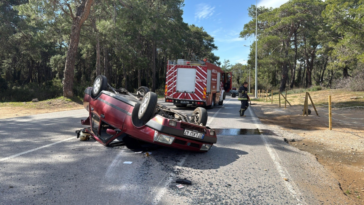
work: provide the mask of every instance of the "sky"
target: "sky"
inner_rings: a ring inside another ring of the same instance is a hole
[[[231,64],[239,63],[246,64],[249,54],[250,46],[255,38],[253,37],[247,39],[239,38],[239,34],[243,29],[245,24],[251,20],[248,14],[248,8],[257,2],[254,0],[227,0],[223,1],[219,0],[185,0],[184,12],[183,16],[184,22],[201,27],[202,26],[207,33],[214,37],[215,44],[218,48],[218,50],[213,51],[215,55],[220,57],[220,62],[223,63],[225,59],[230,61]],[[272,7],[274,8],[278,7],[289,0],[258,0],[258,6]],[[245,44],[248,47],[244,47]]]

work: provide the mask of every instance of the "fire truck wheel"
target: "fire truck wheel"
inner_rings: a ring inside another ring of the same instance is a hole
[[[146,122],[150,120],[152,118],[156,108],[158,99],[157,95],[153,92],[149,92],[145,94],[141,102],[138,112],[138,117],[141,121]]]
[[[107,90],[108,86],[107,79],[106,77],[102,75],[98,75],[95,79],[93,86],[91,95],[93,96],[91,97],[95,97],[97,96],[102,92],[100,91]]]
[[[206,109],[201,107],[197,107],[193,112],[192,116],[194,120],[194,123],[198,125],[201,125],[206,126],[208,115]]]
[[[210,104],[207,108],[211,109],[212,108],[215,106],[215,97],[216,99],[215,95],[213,95],[211,105]]]
[[[176,104],[175,106],[179,108],[183,107],[187,107],[187,104]]]

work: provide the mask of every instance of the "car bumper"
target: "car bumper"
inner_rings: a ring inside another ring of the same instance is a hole
[[[198,126],[195,126],[191,125],[190,127],[186,127],[186,125],[183,126],[181,123],[176,123],[178,124],[174,127],[168,125],[169,119],[160,116],[156,116],[156,117],[150,120],[145,125],[159,132],[185,139],[186,140],[190,140],[202,143],[207,143],[212,144],[217,142],[216,134],[210,135],[210,129]],[[184,130],[186,129],[192,130],[201,129],[205,129],[202,131],[203,130],[199,130],[204,133],[204,135],[203,139],[199,139],[191,137],[184,135]]]

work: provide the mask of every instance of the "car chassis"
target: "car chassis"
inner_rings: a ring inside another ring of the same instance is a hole
[[[208,151],[217,140],[215,131],[207,126],[207,113],[204,108],[198,107],[194,110],[193,114],[189,116],[178,111],[157,103],[157,95],[149,90],[147,87],[140,87],[135,94],[128,92],[125,88],[116,89],[109,85],[105,76],[100,76],[96,77],[93,87],[86,88],[83,103],[85,108],[89,114],[87,120],[81,120],[81,125],[89,125],[89,127],[76,132],[78,137],[84,135],[89,135],[102,144],[106,146],[112,146],[116,144],[125,143],[131,149],[139,147],[142,143],[159,145],[192,151],[204,152]]]

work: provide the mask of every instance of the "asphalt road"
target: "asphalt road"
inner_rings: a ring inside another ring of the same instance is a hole
[[[88,115],[84,109],[0,120],[0,204],[196,204],[323,204],[340,203],[342,193],[337,184],[316,160],[313,156],[299,151],[285,143],[281,135],[261,124],[250,108],[244,117],[240,117],[238,113],[240,101],[228,98],[222,105],[208,111],[209,117],[208,126],[218,129],[240,129],[253,130],[258,128],[264,130],[264,134],[218,135],[218,142],[209,152],[201,154],[165,148],[154,150],[148,158],[144,153],[130,151],[125,146],[110,148],[105,147],[95,141],[82,142],[75,138],[74,131],[83,127],[79,122]],[[175,180],[179,178],[185,178],[192,181],[192,185],[186,185],[182,188],[177,188]],[[182,112],[191,113],[194,108],[180,108]],[[123,164],[130,160],[133,164]]]

